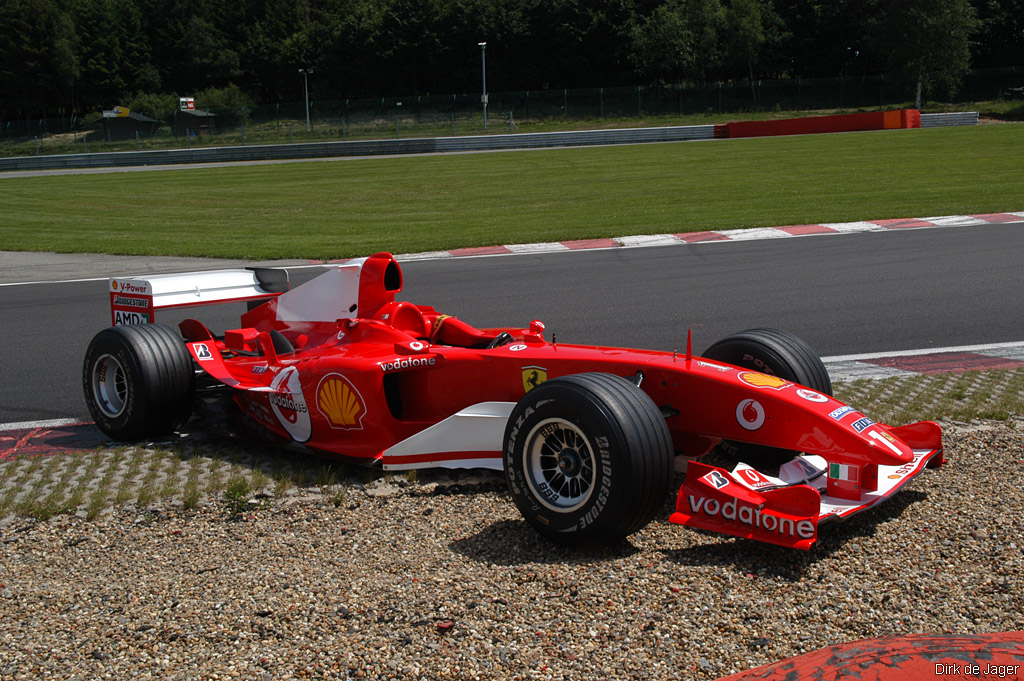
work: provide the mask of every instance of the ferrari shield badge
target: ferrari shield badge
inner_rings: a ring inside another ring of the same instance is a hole
[[[522,368],[522,375],[524,392],[528,392],[542,383],[547,380],[548,376],[545,368],[537,366],[527,366]]]

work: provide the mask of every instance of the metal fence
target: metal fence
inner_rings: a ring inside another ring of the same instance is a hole
[[[851,78],[765,80],[710,84],[706,86],[673,86],[575,89],[490,93],[485,126],[480,94],[398,97],[308,102],[298,102],[193,111],[135,112],[117,119],[96,115],[0,121],[0,156],[19,156],[204,147],[455,136],[542,131],[551,120],[636,119],[776,111],[867,108],[906,105],[906,91],[881,75]],[[1003,99],[1024,100],[1024,67],[969,71],[955,102]]]

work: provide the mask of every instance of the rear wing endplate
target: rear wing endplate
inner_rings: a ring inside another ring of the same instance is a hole
[[[287,270],[271,268],[244,268],[118,278],[109,278],[111,324],[116,325],[154,323],[156,310],[245,301],[257,301],[271,299],[287,291],[289,282]]]

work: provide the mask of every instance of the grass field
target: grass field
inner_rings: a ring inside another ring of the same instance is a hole
[[[336,258],[387,250],[398,253],[460,247],[714,229],[1022,210],[1024,201],[1024,124],[1005,124],[974,127],[439,156],[383,158],[145,172],[0,178],[0,249],[247,258]]]

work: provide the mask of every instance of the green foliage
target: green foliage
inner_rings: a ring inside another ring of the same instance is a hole
[[[168,94],[146,93],[139,92],[127,101],[126,105],[131,112],[141,113],[153,117],[166,117],[168,113],[173,113],[179,107],[179,98],[177,94]]]
[[[230,84],[220,88],[210,87],[196,94],[195,98],[197,108],[203,109],[228,108],[239,108],[245,106],[252,106],[254,102],[251,97],[235,84]]]
[[[961,81],[970,64],[970,39],[979,27],[975,11],[968,0],[904,0],[893,4],[883,17],[880,35],[891,72],[913,84],[916,94],[916,104],[919,109],[924,92],[946,95],[954,91]]]
[[[756,75],[756,67],[761,63],[765,52],[776,49],[785,39],[785,26],[782,19],[774,10],[771,3],[760,0],[732,0],[725,14],[726,38],[725,50],[727,59],[737,73],[746,72],[752,85]]]
[[[79,77],[81,70],[81,59],[78,52],[81,43],[71,18],[53,0],[4,0],[0,5],[0,92],[4,93],[0,101],[0,118],[6,109],[16,108],[40,111],[49,106],[71,104],[70,88]]]
[[[78,36],[78,57],[81,70],[77,83],[79,94],[84,100],[106,108],[121,104],[121,100],[133,91],[160,86],[157,75],[150,61],[149,45],[141,31],[142,22],[140,10],[134,0],[77,0],[70,15],[74,22]]]
[[[241,475],[236,475],[229,480],[223,492],[223,498],[225,507],[232,516],[236,516],[242,513],[246,510],[253,491],[248,479]]]
[[[696,51],[696,36],[690,25],[686,6],[678,1],[659,5],[648,17],[638,17],[630,29],[631,60],[638,66],[646,81],[677,82],[693,74],[698,58]]]
[[[972,57],[976,67],[1010,66],[1024,54],[1024,28],[1020,0],[837,0],[830,2],[751,0],[652,0],[596,3],[574,0],[334,0],[3,0],[0,4],[0,116],[4,120],[124,105],[135,93],[172,92],[190,95],[235,87],[259,102],[300,101],[304,89],[298,68],[314,67],[309,93],[315,101],[404,93],[419,95],[476,92],[482,81],[479,42],[487,41],[488,89],[497,92],[633,85],[692,80],[703,82],[750,80],[783,76],[816,78],[880,73],[884,68],[936,92],[952,87]]]

